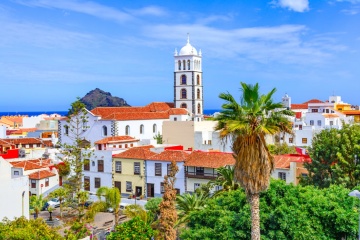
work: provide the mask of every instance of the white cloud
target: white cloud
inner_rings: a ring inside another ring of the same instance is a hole
[[[146,7],[138,9],[127,9],[128,12],[134,14],[134,15],[143,16],[147,16],[145,15],[152,16],[166,16],[167,14],[167,12],[163,9],[159,7],[153,6],[149,6],[147,7]]]
[[[349,9],[345,9],[341,10],[341,12],[346,14],[349,15],[355,15],[360,13],[360,9],[358,8],[353,8]]]
[[[271,2],[271,4],[284,8],[297,12],[304,12],[308,10],[309,10],[309,1],[307,0],[279,0],[277,1],[275,0]]]
[[[335,0],[338,2],[349,2],[353,4],[357,4],[360,3],[360,0]]]

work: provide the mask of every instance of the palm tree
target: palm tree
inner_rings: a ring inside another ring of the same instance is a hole
[[[268,188],[271,174],[274,168],[274,160],[267,147],[264,136],[268,134],[273,135],[282,132],[291,133],[291,125],[287,117],[293,115],[291,111],[284,109],[281,103],[274,103],[272,97],[276,90],[274,87],[269,93],[263,95],[259,93],[259,84],[254,85],[241,83],[241,87],[242,95],[240,103],[237,103],[233,96],[228,93],[222,93],[218,96],[226,102],[222,106],[223,109],[216,119],[218,123],[215,129],[220,131],[220,137],[224,139],[230,139],[232,142],[232,148],[236,162],[235,165],[235,178],[245,190],[251,209],[251,239],[260,239],[259,193]]]
[[[110,188],[108,187],[100,187],[97,191],[97,193],[96,193],[99,199],[100,200],[101,200],[101,196],[104,196],[107,207],[111,208],[114,210],[115,220],[115,225],[119,224],[118,223],[120,208],[121,197],[119,189],[115,187]]]
[[[208,198],[208,195],[207,195],[202,192],[193,194],[187,193],[180,195],[178,195],[176,200],[178,213],[179,216],[178,225],[187,221],[188,218],[190,213],[191,212],[203,209],[206,205],[206,202]]]
[[[62,218],[62,212],[63,204],[64,200],[68,197],[69,193],[69,190],[65,188],[61,187],[48,194],[52,197],[58,198],[60,203],[60,215]]]
[[[217,169],[218,176],[215,180],[211,181],[212,185],[219,186],[223,187],[222,188],[222,189],[216,192],[215,192],[214,196],[216,196],[226,191],[229,191],[236,190],[240,187],[239,183],[235,181],[234,172],[235,174],[235,168],[232,166],[224,166],[226,167],[221,167]]]
[[[34,195],[30,197],[30,205],[32,209],[33,209],[35,213],[34,217],[35,219],[37,218],[39,213],[43,207],[46,201],[43,197],[42,193],[41,195],[38,196]]]
[[[129,218],[133,218],[138,216],[141,220],[149,224],[151,224],[153,219],[151,213],[149,214],[143,207],[139,205],[132,204],[125,207],[124,214]]]

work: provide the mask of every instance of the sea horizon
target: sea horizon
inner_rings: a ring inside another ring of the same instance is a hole
[[[66,116],[68,112],[69,111],[7,111],[9,112],[3,111],[5,112],[0,112],[0,117],[5,116],[27,116],[29,117],[34,116],[38,116],[42,114],[46,114],[48,115],[55,114],[59,114],[63,116]],[[204,115],[211,115],[222,110],[218,109],[204,109]]]

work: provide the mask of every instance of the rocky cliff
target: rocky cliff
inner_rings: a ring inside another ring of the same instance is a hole
[[[87,93],[84,97],[80,99],[82,103],[86,104],[86,109],[91,110],[97,107],[114,107],[129,106],[123,98],[115,97],[114,95],[114,97],[108,92],[102,91],[101,89],[97,88]]]

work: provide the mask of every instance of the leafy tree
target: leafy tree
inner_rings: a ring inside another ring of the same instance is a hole
[[[191,211],[192,212],[197,211],[202,209],[206,206],[207,198],[208,200],[208,195],[206,195],[202,192],[193,194],[187,193],[185,193],[181,195],[178,195],[176,200],[178,212],[179,219],[178,224],[181,224],[186,222]]]
[[[151,223],[152,221],[152,215],[147,212],[142,206],[134,204],[133,204],[126,206],[126,207],[124,211],[124,215],[125,215],[130,218],[138,217],[143,221],[147,223]]]
[[[152,199],[148,200],[144,207],[151,215],[153,217],[152,222],[157,221],[160,214],[160,203],[162,202],[162,198],[158,197],[154,198],[150,198]]]
[[[326,129],[315,135],[311,145],[308,150],[312,161],[304,164],[305,168],[309,171],[309,177],[301,179],[301,184],[306,185],[308,184],[317,186],[321,188],[329,187],[332,184],[342,184],[351,189],[359,185],[360,183],[360,125],[352,125],[344,124],[342,129]]]
[[[267,239],[271,240],[280,239],[312,239],[316,240],[325,239],[356,239],[358,232],[358,215],[359,203],[358,199],[348,196],[349,190],[341,186],[334,185],[326,189],[319,189],[312,186],[301,186],[287,185],[284,181],[278,180],[272,180],[270,187],[266,192],[261,193],[261,198],[260,205],[262,210],[261,215],[262,239]],[[206,207],[198,211],[190,213],[189,220],[187,228],[183,229],[180,235],[181,239],[250,239],[251,231],[249,205],[246,194],[241,188],[235,191],[226,192],[216,198],[209,199]]]
[[[145,222],[139,217],[135,217],[130,220],[116,226],[115,231],[111,233],[107,237],[106,239],[115,240],[128,240],[132,239],[143,240],[147,240],[151,239],[155,235],[155,231],[152,229],[150,225]]]
[[[31,240],[35,239],[52,240],[58,240],[63,239],[59,233],[54,229],[50,227],[40,218],[28,220],[24,217],[21,217],[11,221],[8,219],[4,219],[0,224],[0,240],[9,240],[7,239],[16,240]]]
[[[121,197],[119,189],[115,187],[110,188],[108,187],[100,187],[97,191],[97,193],[96,193],[99,199],[100,200],[101,200],[101,196],[104,196],[105,198],[106,206],[107,208],[111,208],[114,210],[115,220],[115,225],[117,225],[118,224],[120,208]]]
[[[156,139],[157,144],[162,144],[163,142],[163,136],[159,133],[157,134],[153,137],[154,139],[155,141]]]
[[[177,220],[176,203],[176,190],[174,186],[176,179],[175,175],[179,170],[177,166],[175,161],[171,161],[170,170],[169,174],[164,176],[164,189],[165,191],[163,195],[163,199],[160,205],[159,231],[159,235],[157,235],[157,239],[172,240],[176,240],[176,231],[174,228]]]
[[[268,147],[269,150],[272,155],[276,155],[291,154],[295,154],[297,153],[294,146],[290,146],[285,142],[283,143],[269,144]]]
[[[63,203],[66,198],[68,198],[69,194],[69,193],[68,189],[64,188],[65,187],[61,187],[48,194],[52,197],[58,198],[60,203],[60,215],[62,218]]]
[[[280,132],[292,133],[292,128],[291,123],[287,117],[294,114],[288,110],[282,110],[282,104],[273,102],[272,97],[276,90],[274,87],[268,94],[263,95],[259,93],[259,84],[254,85],[241,83],[241,87],[242,95],[240,103],[237,103],[233,96],[228,93],[222,93],[218,96],[226,101],[222,106],[223,109],[217,117],[218,123],[215,129],[220,131],[220,137],[227,139],[229,138],[232,142],[232,148],[236,160],[235,167],[235,178],[245,190],[251,207],[251,224],[252,228],[251,235],[251,239],[260,239],[260,230],[259,199],[260,193],[268,188],[271,174],[274,167],[274,160],[267,147],[264,136],[268,134],[273,135]]]
[[[32,208],[33,209],[35,214],[34,217],[35,218],[37,218],[39,213],[42,209],[46,201],[43,197],[42,193],[41,195],[37,196],[38,195],[32,195],[30,198],[30,208]]]

